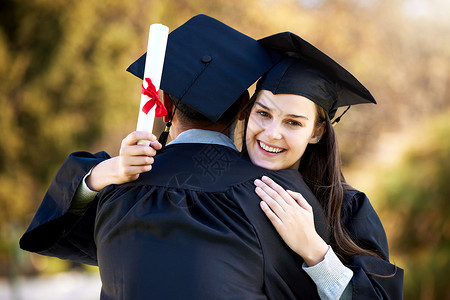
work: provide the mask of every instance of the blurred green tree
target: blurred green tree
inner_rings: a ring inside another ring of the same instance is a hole
[[[4,274],[12,262],[6,248],[8,233],[12,228],[24,228],[30,221],[30,213],[36,210],[47,186],[58,167],[68,154],[78,149],[91,149],[102,138],[103,134],[119,130],[130,116],[135,114],[135,103],[129,99],[134,93],[138,102],[139,83],[124,71],[133,58],[139,56],[130,49],[138,50],[143,31],[149,30],[134,22],[140,12],[128,1],[109,1],[107,5],[98,1],[47,1],[43,0],[27,1],[5,0],[0,3],[0,70],[1,116],[0,127],[2,139],[0,146],[0,253],[0,274]]]
[[[383,219],[389,221],[389,231],[391,239],[391,252],[400,260],[399,264],[405,269],[405,299],[450,299],[450,288],[448,284],[448,271],[450,267],[450,207],[448,203],[450,196],[450,138],[450,112],[439,116],[434,116],[429,124],[417,128],[412,135],[409,142],[404,145],[405,149],[400,158],[377,182],[376,187],[379,191],[376,196],[382,203]]]

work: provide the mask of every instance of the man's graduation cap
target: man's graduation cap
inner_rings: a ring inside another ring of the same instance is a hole
[[[377,103],[370,93],[354,76],[332,59],[321,51],[309,43],[298,36],[290,32],[284,32],[267,37],[259,40],[265,46],[271,48],[284,55],[283,59],[276,65],[258,82],[257,89],[261,89],[268,90],[275,94],[294,94],[306,97],[325,109],[331,120],[334,116],[338,107],[345,106],[349,106],[362,103]]]
[[[226,110],[260,77],[274,65],[273,58],[259,42],[239,32],[215,19],[205,15],[197,15],[179,27],[169,34],[160,88],[180,101],[199,112],[213,122],[217,121]],[[144,71],[146,53],[126,69],[131,73],[142,79]]]

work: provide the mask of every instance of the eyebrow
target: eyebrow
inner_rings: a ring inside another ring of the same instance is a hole
[[[303,115],[289,114],[285,116],[288,116],[286,117],[295,118],[299,118],[309,120],[309,118]],[[265,105],[261,103],[258,101],[257,101],[254,103],[260,106],[264,109],[269,110],[267,111],[272,111],[272,109],[271,109]]]

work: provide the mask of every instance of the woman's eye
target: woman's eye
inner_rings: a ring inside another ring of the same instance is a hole
[[[257,111],[256,113],[261,116],[264,117],[270,117],[270,116],[267,112],[263,111]]]
[[[296,121],[288,121],[287,123],[292,126],[302,126],[302,124]]]

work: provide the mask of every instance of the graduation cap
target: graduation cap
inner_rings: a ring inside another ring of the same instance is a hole
[[[167,93],[175,97],[180,101],[199,112],[213,122],[217,121],[226,110],[256,81],[274,64],[274,57],[257,41],[211,17],[204,15],[197,15],[170,33],[168,37],[167,46],[160,87]],[[144,72],[146,53],[126,69],[131,73],[142,79]]]
[[[298,36],[290,32],[285,32],[266,37],[259,40],[265,46],[275,50],[283,55],[283,59],[270,70],[264,77],[260,79],[257,85],[257,90],[261,89],[268,90],[275,94],[294,94],[303,96],[309,99],[325,109],[331,120],[334,116],[338,107],[347,106],[364,103],[377,103],[370,93],[354,76],[332,59],[321,51],[309,43]],[[335,120],[336,124],[339,121],[340,117]]]

